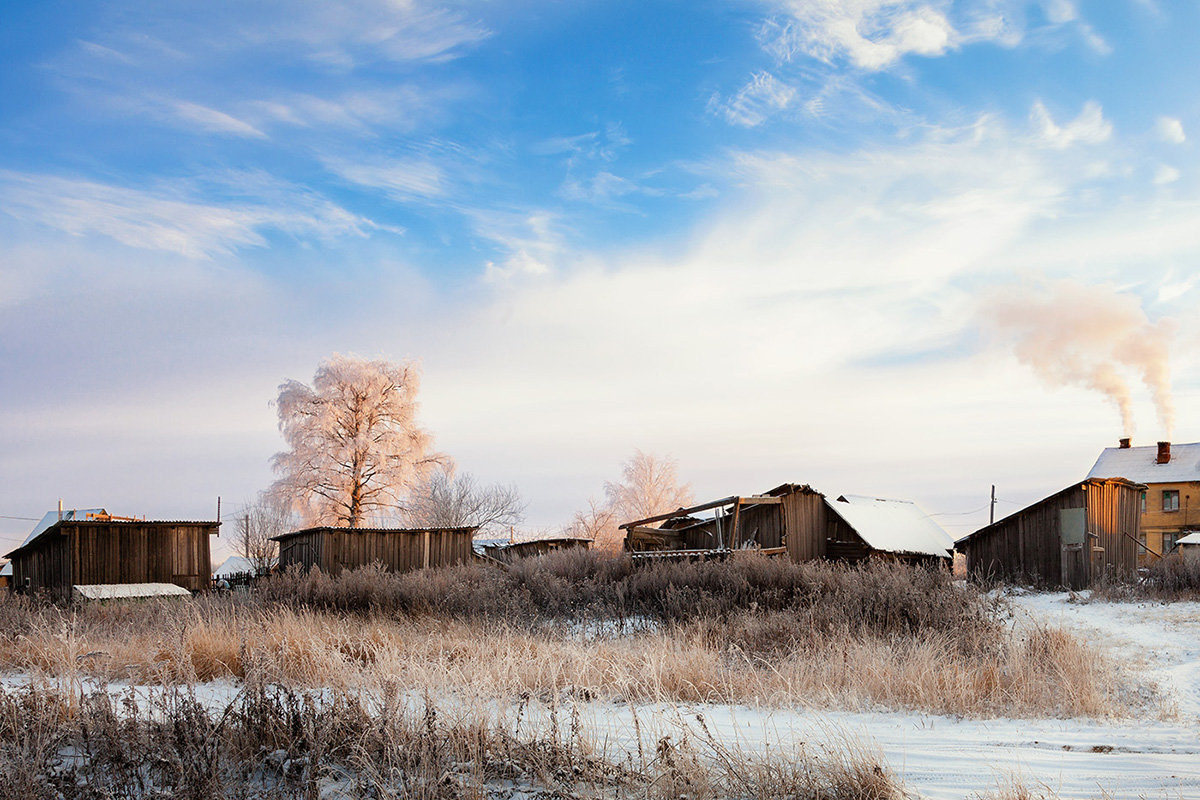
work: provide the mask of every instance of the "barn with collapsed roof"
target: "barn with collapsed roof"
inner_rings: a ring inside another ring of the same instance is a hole
[[[788,483],[757,495],[731,496],[623,524],[619,527],[626,532],[625,548],[635,559],[709,557],[753,550],[775,556],[785,555],[797,562],[818,559],[854,562],[874,557],[916,562],[941,562],[950,558],[953,545],[951,537],[914,502],[844,494],[832,500],[810,486]]]

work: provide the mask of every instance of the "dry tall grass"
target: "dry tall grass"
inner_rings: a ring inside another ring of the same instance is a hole
[[[664,737],[653,747],[608,754],[574,731],[548,730],[523,734],[511,720],[470,718],[447,721],[430,705],[414,711],[388,693],[375,700],[342,693],[313,695],[253,683],[223,711],[208,708],[181,689],[147,700],[33,690],[0,693],[0,785],[28,800],[167,797],[195,800],[238,798],[409,798],[429,800],[493,797],[697,799],[740,798],[819,800],[899,800],[902,794],[889,774],[875,761],[843,746],[822,754],[801,750],[765,758],[733,751],[711,738],[697,742]]]
[[[1185,558],[1181,553],[1173,553],[1151,564],[1142,578],[1134,581],[1113,577],[1099,584],[1093,594],[1094,598],[1115,601],[1149,601],[1163,602],[1200,600],[1200,558]]]
[[[642,572],[590,558],[527,561],[511,571],[462,569],[395,576],[368,570],[333,579],[317,574],[284,576],[258,598],[208,597],[190,603],[89,606],[67,609],[39,606],[19,598],[0,603],[0,669],[74,680],[84,676],[174,685],[225,677],[269,681],[293,687],[378,687],[395,683],[406,690],[496,699],[569,697],[634,702],[711,702],[862,709],[882,706],[963,715],[1104,716],[1126,712],[1116,674],[1104,658],[1061,630],[1039,629],[1017,638],[1001,624],[989,599],[935,572],[880,565],[856,569],[751,561],[736,565],[678,565]],[[500,599],[503,589],[526,597],[520,603]]]

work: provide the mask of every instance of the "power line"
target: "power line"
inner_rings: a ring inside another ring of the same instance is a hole
[[[929,516],[963,516],[978,513],[988,507],[986,505],[970,511],[958,512],[938,512],[926,515]]]
[[[0,515],[0,519],[7,519],[29,521],[40,521],[40,518],[31,518],[20,516]]]

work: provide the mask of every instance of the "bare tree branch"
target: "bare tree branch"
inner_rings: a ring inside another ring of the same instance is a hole
[[[449,527],[478,526],[484,535],[495,535],[508,526],[517,525],[524,519],[525,504],[515,486],[499,484],[481,485],[468,472],[454,477],[449,470],[436,470],[407,499],[402,517],[406,524],[416,527]]]

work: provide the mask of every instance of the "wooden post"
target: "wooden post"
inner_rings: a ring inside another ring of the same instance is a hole
[[[423,566],[427,569],[430,565],[430,531],[426,529],[423,533]]]
[[[741,544],[739,526],[739,522],[741,499],[739,498],[734,501],[731,526],[729,539],[731,549],[736,549],[740,548]]]

